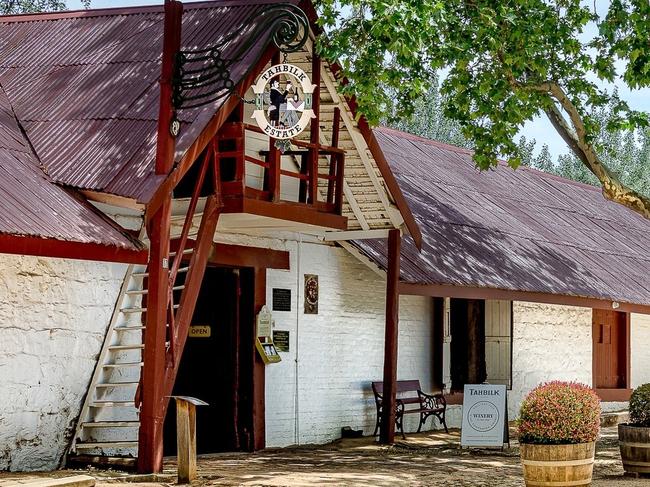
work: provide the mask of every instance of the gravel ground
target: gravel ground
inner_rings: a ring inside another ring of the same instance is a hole
[[[459,431],[453,431],[448,435],[437,433],[412,434],[392,447],[379,446],[369,438],[337,441],[328,445],[316,447],[302,447],[263,451],[253,454],[223,454],[202,456],[199,461],[200,478],[195,484],[209,486],[374,486],[489,487],[523,487],[524,484],[516,440],[512,444],[512,448],[506,451],[496,450],[458,449]],[[593,487],[650,487],[650,479],[635,479],[624,477],[619,455],[616,428],[604,428],[598,443],[594,473]],[[165,470],[172,480],[175,470],[173,461],[166,461]],[[113,482],[102,487],[115,487]]]
[[[325,487],[344,486],[382,486],[481,487],[524,487],[516,440],[510,450],[459,449],[459,431],[451,431],[449,435],[436,433],[408,434],[407,439],[391,447],[378,446],[371,438],[340,440],[327,445],[314,447],[298,447],[263,451],[252,454],[235,453],[200,456],[199,461],[199,478],[193,486],[321,486]],[[619,455],[616,428],[604,428],[597,446],[593,487],[650,487],[650,479],[635,479],[624,477]],[[165,473],[155,482],[143,482],[144,478],[133,476],[124,477],[120,472],[84,471],[61,471],[40,474],[39,476],[57,476],[88,473],[98,479],[97,487],[115,487],[119,485],[134,487],[155,487],[175,484],[175,465],[173,459],[165,459]],[[4,487],[8,478],[16,474],[0,474],[0,487]]]

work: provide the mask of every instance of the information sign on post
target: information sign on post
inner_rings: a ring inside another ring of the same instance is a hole
[[[507,393],[505,385],[492,385],[482,384],[478,385],[466,384],[464,389],[461,437],[461,446],[490,447],[502,447],[509,442],[507,402]]]

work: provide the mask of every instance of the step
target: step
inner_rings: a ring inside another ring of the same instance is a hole
[[[77,450],[82,449],[108,448],[122,448],[137,447],[139,442],[134,440],[132,441],[124,441],[106,442],[102,442],[76,443],[75,447]]]
[[[135,403],[134,400],[94,400],[88,406],[97,408],[106,407],[126,407],[131,406],[135,407]]]
[[[141,272],[143,273],[135,273],[131,274],[131,277],[136,278],[141,278],[148,277],[150,273],[146,272]],[[189,270],[189,266],[185,266],[178,269],[178,273],[183,273],[188,271]]]
[[[129,295],[143,295],[148,294],[148,289],[143,289],[145,290],[137,290],[127,291],[126,294]],[[174,292],[175,291],[181,290],[185,288],[185,286],[184,285],[180,285],[172,288]]]
[[[71,468],[77,468],[86,469],[90,466],[97,468],[116,470],[135,471],[137,466],[137,458],[130,456],[111,456],[87,454],[74,454],[72,453],[68,455],[66,462],[66,467]]]
[[[140,383],[136,381],[137,382],[126,382],[104,383],[99,383],[95,385],[95,387],[102,388],[122,387],[135,386],[136,386]]]
[[[189,254],[194,252],[194,249],[192,248],[188,248],[183,251],[183,255]],[[177,255],[178,252],[177,251],[173,251],[168,254],[172,257]]]
[[[96,422],[85,422],[82,424],[84,428],[110,428],[135,427],[139,427],[140,423],[139,421],[98,421]]]
[[[107,364],[103,364],[102,367],[107,368],[117,368],[136,367],[140,367],[144,366],[142,361],[139,362],[127,362],[117,363]]]
[[[146,326],[140,325],[136,325],[138,326],[124,326],[116,327],[115,326],[114,331],[121,331],[119,332],[126,331],[133,331],[144,330]]]
[[[143,349],[144,348],[144,344],[138,343],[139,344],[119,345],[108,346],[109,351],[133,350]]]
[[[143,308],[139,307],[141,308],[124,308],[120,309],[120,312],[123,313],[143,313],[147,311],[147,308]]]

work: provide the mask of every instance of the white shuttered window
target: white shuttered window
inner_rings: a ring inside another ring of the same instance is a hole
[[[485,356],[486,362],[487,382],[491,384],[495,384],[506,385],[510,390],[511,386],[512,332],[512,301],[490,300],[485,300]]]

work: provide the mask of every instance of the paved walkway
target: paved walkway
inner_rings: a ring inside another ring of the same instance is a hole
[[[200,478],[195,484],[204,486],[359,486],[374,487],[378,486],[485,487],[524,487],[516,442],[511,451],[479,450],[459,450],[459,431],[452,431],[450,435],[439,433],[410,434],[406,440],[391,447],[378,446],[369,438],[342,440],[323,446],[269,450],[253,454],[222,454],[201,456],[199,463]],[[598,444],[593,487],[650,487],[650,479],[637,480],[624,477],[619,455],[616,428],[605,428]],[[169,477],[169,482],[127,484],[133,486],[173,484],[174,461],[166,461],[165,470]],[[97,483],[103,487],[113,487],[121,481],[116,478],[109,480],[105,477]]]

